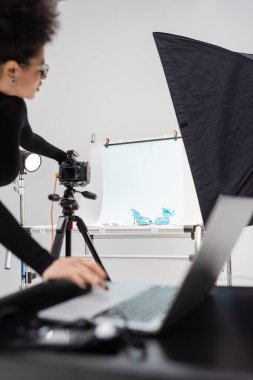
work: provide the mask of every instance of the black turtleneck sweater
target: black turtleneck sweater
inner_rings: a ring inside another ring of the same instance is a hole
[[[19,146],[31,152],[36,153],[54,159],[60,163],[66,159],[66,153],[50,144],[32,131],[27,118],[27,109],[24,100],[18,97],[5,95],[0,92],[0,186],[4,186],[11,183],[17,177],[20,167],[20,159]],[[44,271],[54,260],[45,249],[44,249],[26,233],[16,220],[3,204],[0,200],[0,243],[12,252],[41,275]]]

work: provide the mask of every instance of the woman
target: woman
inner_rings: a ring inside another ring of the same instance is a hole
[[[56,0],[0,0],[0,146],[0,187],[12,182],[18,174],[20,163],[19,145],[25,149],[54,159],[60,163],[66,159],[66,153],[50,144],[32,131],[27,118],[27,111],[24,98],[29,99],[33,98],[40,87],[42,80],[46,78],[48,67],[44,60],[44,45],[51,40],[57,29],[57,19]],[[84,287],[88,283],[105,288],[105,274],[101,268],[80,258],[66,258],[59,260],[55,260],[21,228],[17,221],[0,201],[0,242],[17,256],[41,275],[44,280],[55,279],[65,279],[71,281],[80,287]]]

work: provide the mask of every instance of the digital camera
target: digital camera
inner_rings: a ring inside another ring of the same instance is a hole
[[[70,149],[67,153],[67,159],[60,165],[59,170],[59,182],[67,187],[68,186],[74,187],[81,186],[85,186],[90,183],[90,167],[89,162],[83,162],[76,160],[79,155],[76,151]]]

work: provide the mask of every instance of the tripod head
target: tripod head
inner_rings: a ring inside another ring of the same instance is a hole
[[[63,214],[64,212],[68,213],[72,213],[77,210],[79,209],[79,205],[75,198],[75,193],[80,193],[84,198],[95,200],[97,197],[97,195],[91,192],[87,191],[80,192],[80,191],[75,190],[72,186],[68,185],[65,190],[64,193],[63,197],[61,197],[57,194],[51,194],[47,197],[50,201],[59,202],[60,200],[60,205],[63,209]]]

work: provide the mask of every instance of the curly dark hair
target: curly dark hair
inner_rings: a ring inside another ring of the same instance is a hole
[[[14,60],[20,63],[27,64],[30,58],[32,58],[36,56],[39,50],[45,43],[50,42],[58,27],[58,23],[57,0],[0,0],[0,63],[4,63],[9,60]]]

